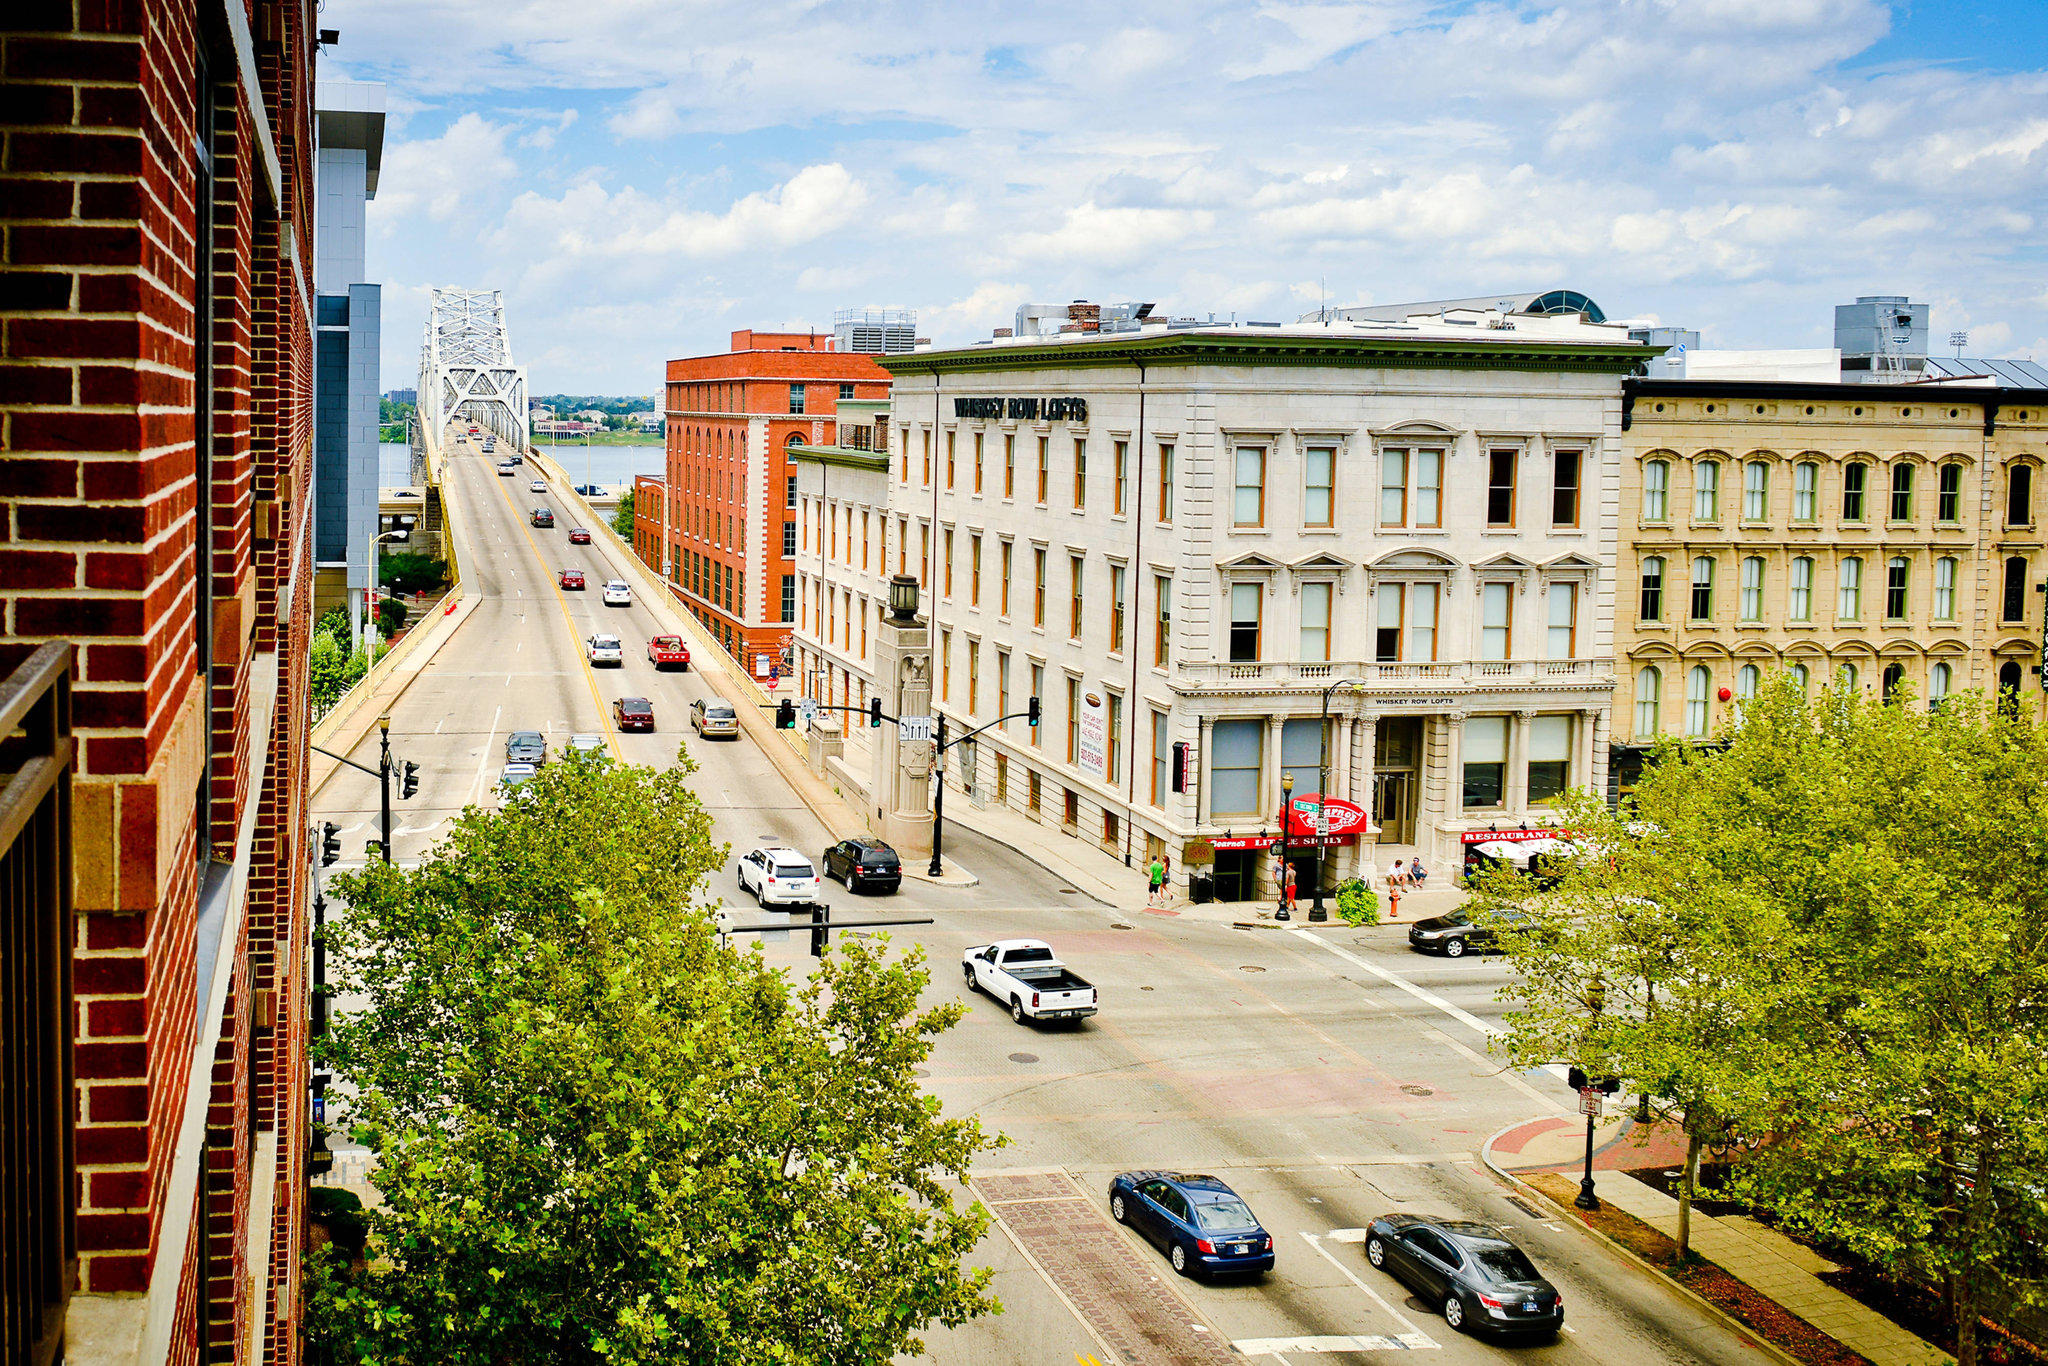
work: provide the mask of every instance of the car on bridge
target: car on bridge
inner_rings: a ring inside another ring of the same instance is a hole
[[[559,584],[562,589],[576,591],[584,590],[586,586],[584,572],[579,569],[570,568],[560,571]]]
[[[1423,1300],[1439,1308],[1451,1328],[1464,1332],[1526,1337],[1554,1337],[1563,1327],[1562,1295],[1499,1228],[1477,1222],[1432,1220],[1408,1213],[1389,1213],[1368,1224],[1365,1249],[1368,1262],[1410,1286]]]
[[[545,763],[547,754],[546,741],[541,732],[529,730],[513,731],[508,737],[505,748],[505,756],[508,763],[524,762],[537,766]]]
[[[1165,1251],[1174,1270],[1181,1275],[1262,1273],[1272,1271],[1275,1261],[1273,1240],[1241,1197],[1219,1178],[1210,1175],[1141,1170],[1117,1174],[1109,1186],[1110,1215]]]
[[[632,602],[631,588],[624,580],[614,580],[605,582],[603,589],[603,603],[608,606],[630,606]]]
[[[690,668],[690,653],[687,645],[681,636],[672,634],[653,637],[649,642],[647,652],[648,661],[660,672],[671,665],[675,665],[685,672]]]
[[[591,545],[591,533],[585,528],[577,527],[570,530],[567,538],[569,543],[573,545]]]
[[[571,755],[594,754],[602,758],[606,756],[607,745],[603,736],[595,733],[578,733],[570,735],[564,746],[565,752]]]
[[[514,762],[505,764],[497,785],[498,802],[502,806],[518,797],[522,787],[538,776],[535,764],[523,762]]]
[[[530,519],[533,526],[539,528],[552,528],[554,524],[554,515],[551,509],[544,507],[537,507],[532,510]]]
[[[599,634],[587,638],[587,657],[591,665],[607,664],[623,668],[623,651],[620,638],[615,635]]]
[[[508,461],[500,461],[497,467],[497,474],[502,477],[511,477],[514,472],[512,462]]]
[[[614,704],[614,722],[621,731],[632,730],[651,732],[655,731],[655,719],[651,703],[648,699],[639,697],[618,698]]]
[[[530,491],[537,492],[546,492],[546,487],[545,482],[539,479],[535,479],[530,482]]]
[[[691,703],[690,723],[700,737],[723,736],[736,740],[740,737],[736,711],[730,703],[721,697],[699,698]]]

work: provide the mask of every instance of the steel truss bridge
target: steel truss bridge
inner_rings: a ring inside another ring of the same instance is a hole
[[[492,431],[522,453],[530,447],[527,376],[524,367],[514,361],[507,332],[501,291],[435,287],[425,328],[418,386],[418,426],[413,437],[414,463],[436,465],[449,426],[458,421]],[[419,477],[423,472],[415,468],[415,482],[428,482]]]

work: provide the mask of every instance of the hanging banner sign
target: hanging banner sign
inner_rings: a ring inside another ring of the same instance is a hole
[[[1084,775],[1106,781],[1108,760],[1108,728],[1106,703],[1101,693],[1084,689],[1077,726],[1077,763]]]

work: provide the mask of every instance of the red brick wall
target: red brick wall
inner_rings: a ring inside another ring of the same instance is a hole
[[[305,1147],[303,956],[279,982],[280,946],[303,942],[304,646],[310,607],[311,337],[299,284],[311,273],[311,48],[301,7],[258,0],[246,10],[282,186],[270,189],[235,54],[222,33],[208,55],[217,164],[211,242],[201,240],[199,35],[221,29],[212,0],[18,0],[0,37],[0,588],[0,667],[10,667],[46,638],[78,643],[76,715],[82,744],[75,807],[80,938],[76,968],[78,1209],[83,1293],[147,1290],[157,1257],[173,1257],[179,1293],[173,1360],[195,1360],[202,1331],[218,1343],[241,1342],[250,1310],[240,1257],[255,1180],[300,1181]],[[258,802],[246,919],[228,930],[234,985],[211,1076],[188,1077],[198,1033],[195,915],[206,860],[235,858],[241,816]],[[201,1189],[210,1211],[183,1246],[157,1247],[190,1082],[211,1088],[212,1178]],[[279,1200],[271,1270],[296,1318],[297,1201]],[[259,656],[276,651],[280,685],[271,733],[249,734]],[[276,1171],[250,1173],[250,1136],[280,1127]],[[202,353],[213,362],[212,429],[198,430],[196,375]],[[212,274],[212,335],[197,335],[200,273]],[[277,1360],[295,1360],[295,1331],[272,1332]],[[250,790],[256,744],[269,761],[261,792]],[[202,639],[214,657],[210,674],[199,670]],[[212,603],[201,617],[199,565]],[[256,1020],[254,1001],[279,1003]],[[199,440],[212,461],[202,479]]]

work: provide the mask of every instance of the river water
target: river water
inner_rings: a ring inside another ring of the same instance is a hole
[[[616,492],[630,485],[634,475],[661,475],[664,463],[664,447],[659,444],[631,446],[586,446],[565,444],[555,448],[541,446],[577,483],[592,482],[610,492]],[[384,487],[404,487],[409,481],[409,447],[403,442],[387,442],[380,445],[379,484]]]

